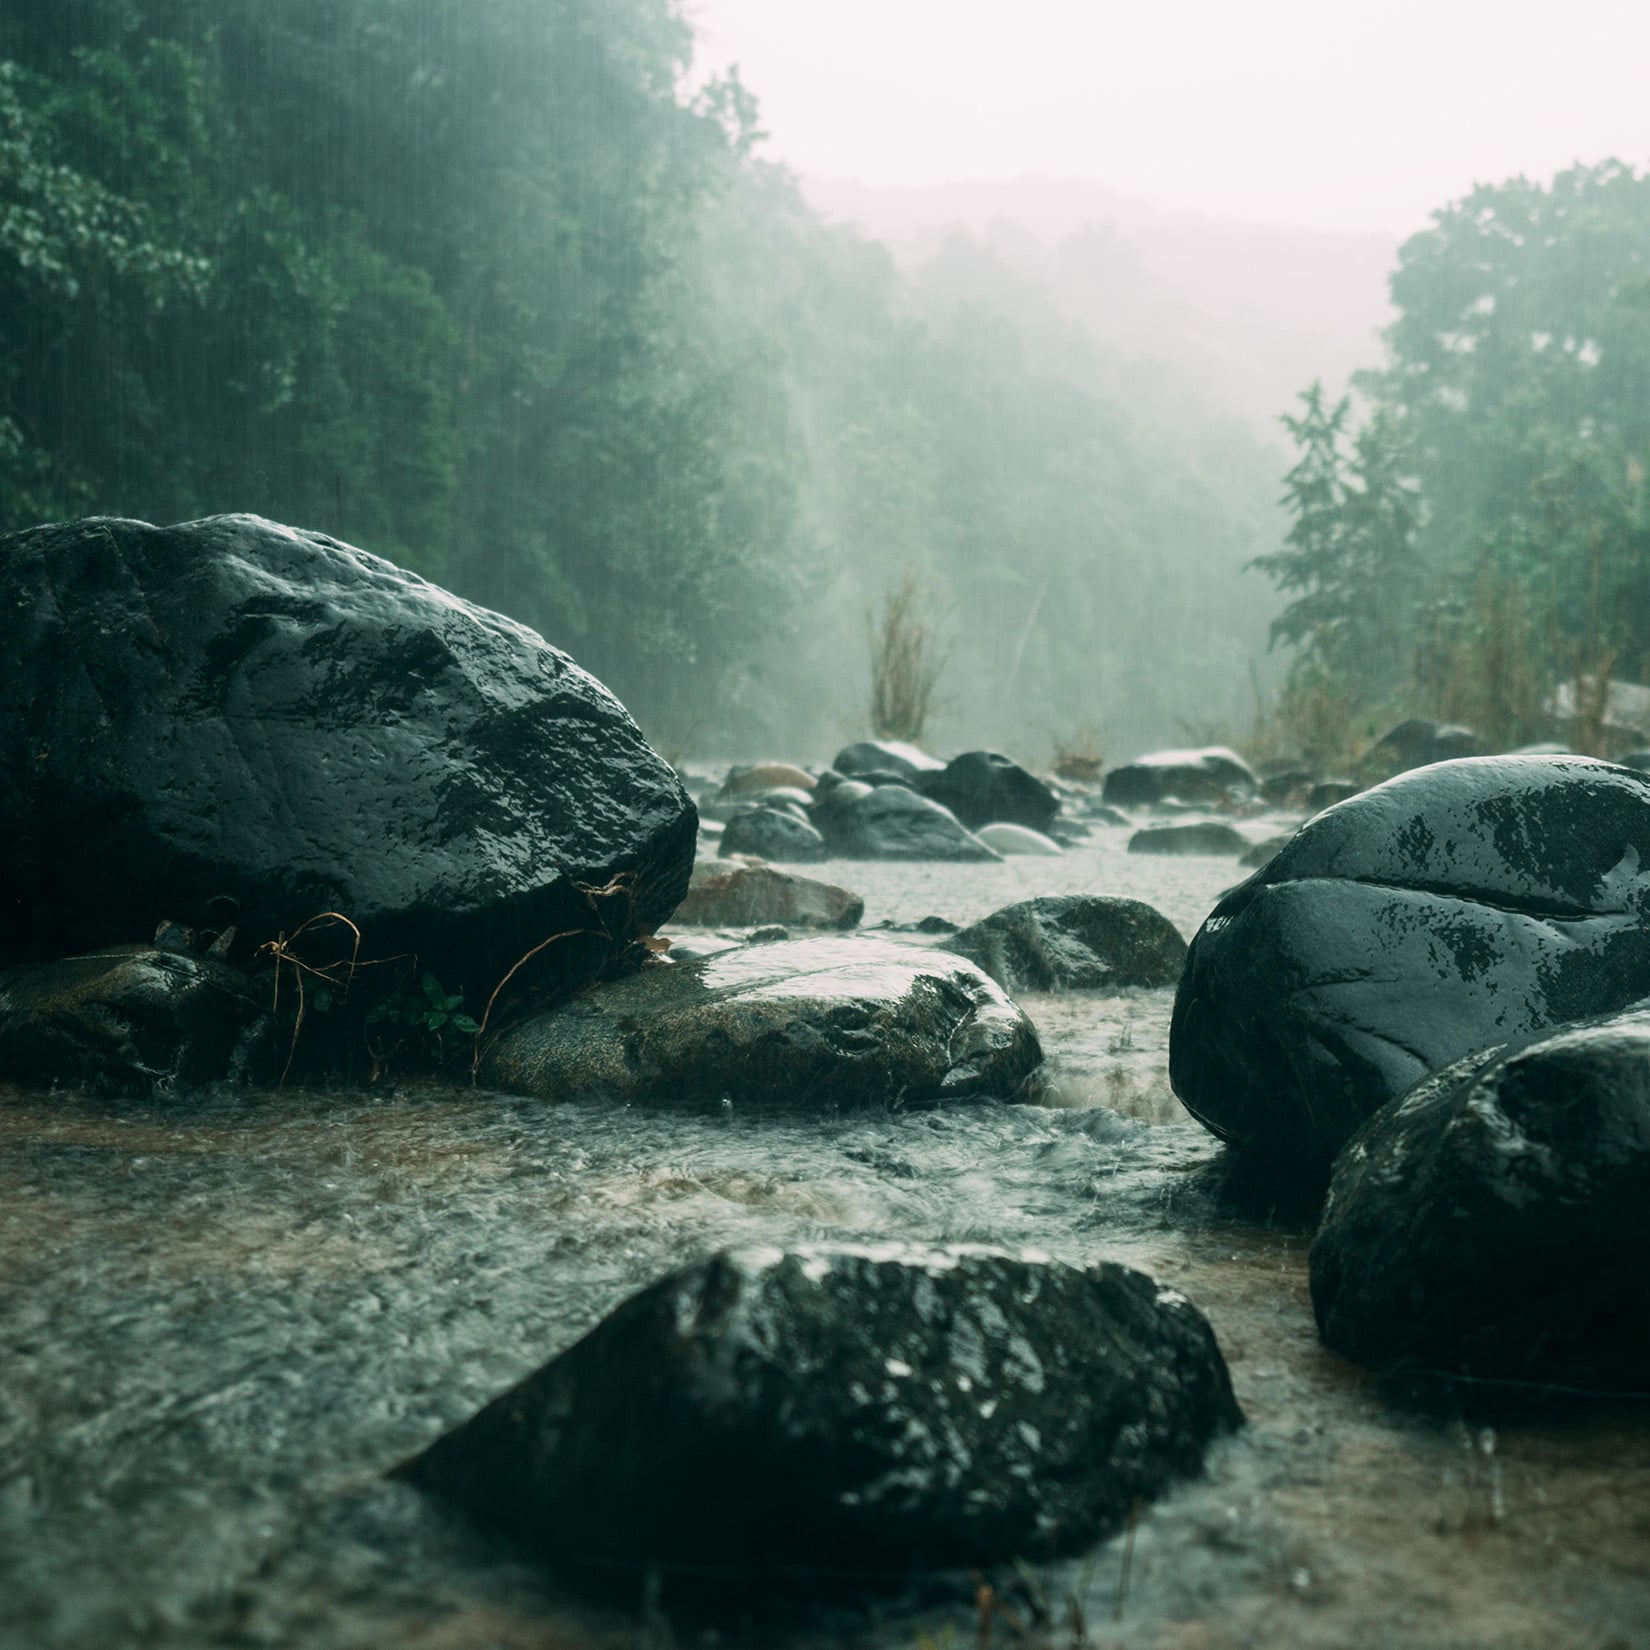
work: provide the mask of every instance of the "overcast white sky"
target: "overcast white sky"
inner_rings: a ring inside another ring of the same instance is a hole
[[[700,28],[702,64],[736,63],[763,106],[769,156],[808,174],[879,184],[923,184],[1036,174],[1087,178],[1159,203],[1268,222],[1408,232],[1475,181],[1499,181],[1520,172],[1545,178],[1577,158],[1650,161],[1650,0],[697,0],[686,1]]]

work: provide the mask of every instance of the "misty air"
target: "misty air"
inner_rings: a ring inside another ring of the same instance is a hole
[[[0,1643],[19,1649],[1249,1650],[1634,1650],[1650,1624],[1650,144],[1642,84],[1650,20],[1616,5],[1190,0],[1180,7],[864,0],[3,0],[0,50]]]

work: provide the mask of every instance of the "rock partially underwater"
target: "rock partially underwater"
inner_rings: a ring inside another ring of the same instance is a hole
[[[1356,1128],[1380,1106],[1466,1054],[1624,1008],[1650,991],[1650,780],[1637,772],[1582,758],[1528,756],[1467,759],[1420,769],[1362,793],[1311,820],[1257,873],[1222,899],[1193,941],[1175,1003],[1170,1052],[1170,1081],[1189,1111],[1220,1137],[1274,1155],[1326,1164]]]
[[[1118,897],[1074,895],[1041,897],[1007,906],[945,941],[945,948],[971,959],[1008,992],[1167,986],[1179,980],[1188,945],[1168,918],[1141,901]]]
[[[876,939],[823,937],[745,947],[689,962],[662,962],[507,1028],[485,1047],[480,1078],[498,1089],[553,1099],[581,1096],[672,1107],[739,1106],[818,1111],[1015,1097],[1042,1057],[1031,1022],[979,968],[948,953]]]
[[[1513,1052],[1467,1058],[1381,1109],[1338,1157],[1321,1226],[1310,1253],[1311,1289],[1321,1335],[1332,1349],[1367,1365],[1524,1383],[1584,1384],[1643,1391],[1650,1362],[1650,1047],[1650,1012],[1642,1011],[1565,1031]]]
[[[150,947],[126,946],[0,970],[0,1079],[27,1084],[81,1086],[105,1095],[143,1095],[225,1079],[271,1079],[278,1074],[267,993],[255,992],[247,976],[217,960]]]
[[[891,1246],[729,1250],[666,1278],[631,1299],[583,1339],[400,1470],[487,1522],[505,1525],[560,1565],[706,1571],[742,1585],[793,1576],[827,1583],[1069,1552],[1110,1532],[1176,1476],[1197,1472],[1210,1440],[1242,1422],[1213,1332],[1184,1297],[1118,1265],[1078,1267],[980,1248]]]
[[[843,857],[898,860],[994,861],[1002,857],[965,828],[946,807],[899,784],[880,785],[826,810],[821,817],[831,851]]]
[[[522,954],[550,934],[577,928],[589,938],[552,948],[544,963],[581,978],[668,917],[685,889],[695,845],[695,812],[680,784],[610,692],[531,630],[464,602],[383,560],[324,537],[243,515],[167,527],[103,518],[35,529],[0,540],[0,768],[0,961],[28,960],[148,936],[161,915],[199,924],[215,898],[234,901],[243,948],[274,939],[322,911],[340,911],[365,933],[371,956],[413,951],[478,1003]]]

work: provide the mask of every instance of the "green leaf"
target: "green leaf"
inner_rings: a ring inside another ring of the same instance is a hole
[[[432,1010],[422,1017],[424,1026],[431,1031],[438,1031],[447,1023],[448,1017],[444,1011]]]
[[[476,1021],[466,1014],[459,1013],[452,1016],[451,1023],[458,1030],[469,1035],[475,1035],[479,1033],[480,1027]]]
[[[446,1005],[446,995],[442,986],[433,973],[426,971],[422,977],[422,988],[426,998],[433,1008],[441,1011]]]

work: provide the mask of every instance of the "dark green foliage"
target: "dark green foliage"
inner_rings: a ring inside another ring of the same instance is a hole
[[[1160,416],[1033,279],[962,239],[910,277],[880,248],[817,219],[786,174],[752,158],[757,108],[736,76],[684,93],[693,34],[674,0],[11,0],[0,13],[0,531],[90,512],[172,521],[248,509],[361,544],[537,627],[611,685],[652,732],[675,743],[834,742],[859,706],[863,616],[904,566],[943,593],[958,650],[956,742],[1049,738],[1121,700],[1162,738],[1240,680],[1265,616],[1259,589],[1245,602],[1237,569],[1269,532],[1269,454],[1201,417]]]
[[[1295,518],[1286,550],[1255,562],[1296,596],[1273,634],[1306,647],[1302,669],[1346,703],[1469,720],[1503,744],[1539,736],[1540,708],[1556,682],[1578,675],[1642,679],[1650,670],[1650,501],[1645,482],[1650,439],[1650,174],[1609,161],[1571,169],[1544,186],[1522,179],[1479,188],[1436,213],[1431,227],[1405,243],[1390,287],[1399,315],[1386,334],[1388,364],[1357,379],[1373,415],[1349,438],[1347,402],[1328,409],[1317,386],[1305,395],[1302,415],[1284,420],[1300,451],[1284,500]]]

